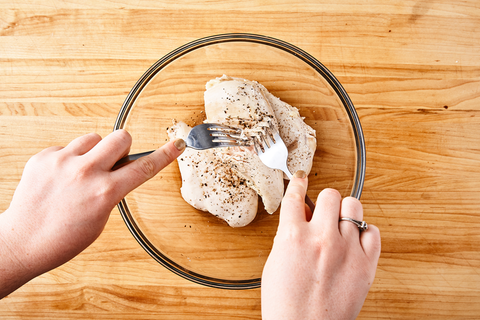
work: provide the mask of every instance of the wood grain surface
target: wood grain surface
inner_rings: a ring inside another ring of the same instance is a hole
[[[313,1],[201,1],[146,0],[142,1],[16,0],[0,2],[0,212],[7,208],[26,162],[32,155],[49,146],[66,144],[75,137],[94,131],[104,136],[111,132],[119,109],[129,91],[145,70],[166,53],[196,38],[227,32],[251,32],[279,38],[300,47],[318,59],[336,75],[350,96],[360,117],[365,135],[367,154],[366,180],[362,196],[366,221],[379,226],[382,236],[382,252],[375,280],[358,319],[480,319],[480,5],[477,0],[399,1]],[[260,290],[227,291],[199,286],[175,275],[160,266],[135,242],[115,208],[102,235],[92,246],[67,264],[37,278],[0,301],[0,319],[260,319]]]

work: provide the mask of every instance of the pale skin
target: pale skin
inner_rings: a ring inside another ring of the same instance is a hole
[[[128,153],[132,142],[130,134],[123,130],[117,130],[103,139],[96,134],[90,134],[77,138],[65,147],[51,147],[32,157],[25,166],[24,172],[8,209],[0,215],[0,299],[4,297],[32,279],[69,261],[96,240],[103,230],[112,209],[128,193],[151,178],[180,155],[186,147],[183,140],[169,142],[153,153],[116,170],[110,170],[117,161]],[[272,251],[265,266],[262,281],[262,319],[354,319],[360,310],[373,280],[380,252],[380,236],[377,228],[371,225],[368,231],[360,233],[357,227],[348,222],[338,222],[339,216],[347,216],[359,220],[363,218],[362,206],[358,200],[351,198],[341,199],[338,191],[327,189],[321,192],[313,215],[303,202],[308,181],[300,171],[289,184],[281,209],[279,226]]]
[[[347,221],[338,222],[340,217],[349,217],[359,221],[363,220],[363,211],[361,203],[356,198],[348,197],[342,200],[337,190],[325,189],[319,194],[313,215],[304,202],[308,182],[303,172],[298,172],[289,184],[281,206],[280,221],[272,250],[265,265],[262,278],[262,315],[264,320],[275,319],[303,320],[322,319],[355,319],[359,313],[369,290],[373,282],[380,253],[380,233],[377,227],[370,225],[367,231],[360,232],[357,226]]]
[[[32,157],[25,166],[24,172],[8,209],[0,215],[0,298],[5,296],[33,278],[65,263],[87,248],[102,232],[112,209],[128,193],[152,177],[182,153],[185,147],[183,139],[176,143],[180,148],[176,147],[174,142],[169,142],[153,153],[115,171],[110,170],[117,161],[128,153],[133,139],[125,130],[118,130],[103,139],[97,134],[90,134],[77,138],[65,147],[51,147]]]

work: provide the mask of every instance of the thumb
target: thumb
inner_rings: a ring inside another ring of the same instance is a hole
[[[115,180],[120,183],[116,184],[121,188],[122,198],[128,193],[153,177],[160,171],[176,159],[180,155],[182,154],[186,146],[185,141],[181,139],[177,139],[177,140],[169,142],[147,156],[140,158],[117,170],[112,172],[115,176]]]
[[[308,184],[308,179],[304,171],[299,171],[294,174],[287,187],[284,197],[282,201],[280,213],[280,225],[294,223],[303,222],[307,220],[306,214],[307,214],[305,206],[305,197]]]

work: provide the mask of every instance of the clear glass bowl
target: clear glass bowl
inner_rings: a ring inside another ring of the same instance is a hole
[[[307,123],[317,131],[317,147],[312,170],[309,176],[309,195],[313,200],[323,188],[329,187],[337,189],[345,196],[360,197],[364,181],[365,167],[365,146],[360,122],[352,102],[339,82],[329,70],[313,57],[299,48],[280,40],[255,34],[222,34],[199,39],[182,46],[174,50],[156,62],[137,82],[127,97],[118,115],[114,129],[125,128],[133,137],[132,153],[147,151],[157,148],[167,141],[167,128],[171,126],[173,118],[193,126],[204,121],[204,110],[203,95],[207,81],[225,74],[260,82],[273,94],[288,103],[298,108]],[[232,228],[208,213],[196,210],[184,201],[180,194],[181,178],[176,161],[160,172],[157,176],[126,196],[118,206],[126,225],[142,247],[157,261],[171,271],[196,283],[217,288],[234,289],[256,288],[260,286],[262,270],[272,246],[278,223],[279,212],[270,215],[265,212],[261,201],[256,219],[248,226],[241,228]]]

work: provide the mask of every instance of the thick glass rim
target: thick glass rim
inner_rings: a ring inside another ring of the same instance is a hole
[[[350,195],[355,198],[360,199],[364,184],[366,165],[366,153],[363,133],[360,121],[354,106],[344,88],[336,78],[325,66],[312,56],[303,50],[287,42],[274,38],[262,35],[246,33],[229,33],[205,37],[190,42],[170,52],[160,59],[147,70],[136,83],[126,98],[120,110],[114,125],[114,131],[125,127],[128,116],[137,99],[143,90],[156,75],[170,63],[194,50],[219,43],[232,42],[248,42],[262,44],[279,49],[291,54],[309,65],[327,81],[340,99],[348,115],[354,134],[356,149],[356,165],[354,181]],[[119,210],[128,228],[134,237],[149,255],[170,271],[193,282],[210,287],[226,289],[251,289],[261,287],[261,278],[245,280],[227,280],[209,277],[190,271],[171,260],[161,252],[152,244],[135,223],[135,222],[124,198],[118,205]]]

